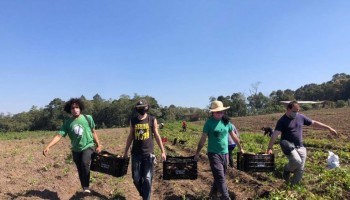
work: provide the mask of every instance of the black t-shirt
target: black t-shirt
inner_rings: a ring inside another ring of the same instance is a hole
[[[149,115],[145,118],[146,119],[141,120],[136,117],[132,118],[131,120],[131,124],[134,130],[134,138],[131,153],[133,154],[140,155],[144,155],[153,153],[154,151],[153,135],[154,131],[154,117]]]

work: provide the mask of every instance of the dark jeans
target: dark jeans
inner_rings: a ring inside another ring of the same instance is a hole
[[[90,170],[91,156],[94,151],[92,148],[89,148],[81,152],[73,152],[72,150],[73,157],[73,161],[75,162],[78,172],[81,185],[84,189],[84,187],[89,187],[90,175]]]
[[[153,174],[154,162],[155,157],[152,153],[147,155],[132,155],[132,176],[134,184],[139,192],[140,196],[142,196],[143,200],[150,200],[151,198],[151,190]]]
[[[226,183],[226,176],[225,178],[227,168],[228,158],[228,154],[220,154],[212,153],[208,152],[208,156],[212,173],[214,177],[214,181],[212,186],[211,193],[213,193],[220,192],[222,195],[222,199],[229,199],[229,195]]]
[[[229,165],[232,169],[234,166],[233,156],[232,153],[236,146],[230,146],[228,147],[229,155]]]

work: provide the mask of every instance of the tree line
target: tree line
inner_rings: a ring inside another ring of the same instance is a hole
[[[142,96],[142,98],[146,98],[150,105],[150,114],[155,115],[160,123],[181,120],[192,120],[205,119],[209,116],[208,109],[211,101],[215,100],[219,100],[223,102],[225,106],[230,106],[226,114],[232,117],[265,114],[282,112],[286,109],[279,101],[300,100],[305,100],[316,101],[321,100],[325,102],[320,105],[303,104],[301,109],[305,110],[323,107],[342,107],[349,106],[350,92],[350,75],[343,73],[333,75],[332,80],[321,84],[308,84],[301,87],[294,91],[289,89],[272,91],[268,97],[258,91],[259,83],[253,84],[249,96],[246,97],[243,93],[235,93],[227,96],[221,95],[217,97],[209,97],[208,105],[205,109],[197,108],[178,107],[173,105],[163,107],[159,105],[156,99],[150,96]],[[16,115],[0,113],[0,132],[19,131],[52,130],[58,130],[62,124],[64,119],[69,118],[68,114],[63,111],[65,101],[59,98],[55,98],[47,105],[43,108],[39,108],[34,106],[27,112],[23,112]],[[121,95],[118,99],[114,99],[105,100],[97,93],[92,100],[87,100],[82,94],[81,99],[84,101],[85,109],[83,113],[92,115],[95,121],[97,128],[102,128],[127,127],[131,116],[135,115],[134,106],[136,102],[141,96],[136,94],[132,98],[127,95]]]

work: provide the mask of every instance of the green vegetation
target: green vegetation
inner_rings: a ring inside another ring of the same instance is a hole
[[[275,162],[275,172],[260,174],[249,174],[255,179],[271,189],[265,199],[349,199],[350,195],[350,155],[349,128],[348,115],[350,108],[343,108],[341,109],[326,109],[305,111],[306,115],[331,125],[341,134],[340,138],[334,137],[326,131],[305,127],[304,136],[304,143],[307,148],[308,157],[306,163],[304,176],[301,185],[292,186],[282,183],[281,173],[284,165],[287,163],[287,159],[282,153],[278,144],[274,144]],[[259,127],[274,124],[282,114],[266,115],[232,118],[232,120],[240,132],[240,136],[245,152],[258,153],[266,151],[269,137],[263,135]],[[196,148],[201,135],[204,121],[188,122],[187,132],[181,132],[181,121],[175,121],[171,122],[165,122],[164,128],[159,130],[162,137],[166,137],[168,140],[167,146],[169,147],[167,154],[176,156],[180,153],[193,154]],[[70,169],[74,166],[70,152],[67,149],[67,153],[62,155],[64,160],[52,160],[52,162],[45,162],[37,171],[41,173],[48,173],[59,169],[58,176],[65,177],[75,171]],[[41,142],[44,146],[44,139],[53,137],[57,132],[55,131],[27,131],[23,132],[9,132],[0,134],[0,141],[9,142],[13,140],[37,139],[36,145]],[[123,184],[123,179],[118,179],[112,178],[108,184],[113,186],[114,189],[109,193],[116,198],[121,197],[126,195],[124,190],[117,187]],[[327,169],[327,163],[328,151],[332,151],[340,157],[340,168],[334,169]],[[99,139],[106,141],[104,145],[109,146],[113,149],[115,145],[121,143],[119,148],[123,149],[125,139],[121,142],[115,138],[110,138],[110,134],[105,134]],[[96,185],[102,184],[106,179],[107,175],[92,172],[91,181]],[[16,144],[16,147],[6,152],[6,157],[12,157],[21,155],[22,146]],[[31,164],[37,162],[36,153],[31,153],[21,161],[25,164]],[[177,144],[175,148],[172,144],[175,138],[186,141],[183,145]],[[30,185],[37,185],[40,179],[35,178],[28,180]],[[242,184],[243,187],[250,183],[242,183],[238,176],[234,179],[236,184]],[[207,194],[202,194],[198,193],[195,199],[205,199]],[[159,148],[155,147],[155,153],[159,156]],[[128,129],[120,130],[127,135]],[[203,148],[202,153],[206,153],[206,148]],[[260,197],[254,197],[257,199],[264,199]],[[270,187],[276,183],[276,187]],[[183,198],[187,198],[185,192]],[[239,150],[236,148],[234,154]]]
[[[283,186],[272,191],[267,199],[273,199],[277,200],[282,199],[344,199],[344,197],[349,195],[350,187],[350,146],[345,141],[320,139],[305,139],[305,144],[308,149],[308,157],[306,162],[305,173],[301,185],[292,186],[285,184]],[[173,123],[167,123],[163,129],[161,129],[161,136],[166,137],[171,140],[175,138],[187,140],[186,144],[186,148],[195,150],[197,146],[201,133],[202,125],[201,123],[188,123],[188,132],[180,132],[181,129],[180,122],[175,122]],[[246,152],[256,153],[265,152],[269,141],[269,137],[264,136],[260,133],[246,132],[241,132],[240,138],[241,138],[243,147]],[[276,172],[272,173],[267,173],[271,178],[265,181],[270,181],[276,179],[281,179],[281,174],[283,167],[287,162],[287,158],[282,153],[278,144],[275,144],[274,147]],[[332,169],[327,169],[327,163],[328,151],[332,151],[340,157],[340,168]],[[234,154],[239,150],[236,147]],[[203,148],[204,153],[207,148]]]
[[[50,136],[54,137],[53,136],[58,133],[54,131],[27,131],[23,132],[12,132],[0,133],[0,141],[3,140],[19,140],[31,138],[39,138],[45,136]]]
[[[253,85],[250,95],[246,97],[243,93],[235,93],[227,95],[221,95],[217,97],[209,97],[208,106],[212,100],[219,100],[223,102],[225,106],[231,106],[225,113],[232,117],[257,115],[283,112],[285,107],[279,103],[280,101],[297,100],[321,100],[326,101],[322,104],[302,104],[303,111],[314,109],[325,108],[343,108],[350,105],[350,75],[342,73],[333,76],[331,81],[326,82],[319,85],[315,84],[309,84],[299,88],[295,91],[289,89],[272,91],[268,97],[258,91],[258,87],[259,83]],[[177,107],[173,105],[163,107],[159,105],[156,99],[150,96],[140,96],[136,94],[132,98],[127,95],[121,95],[119,99],[113,100],[111,99],[107,100],[103,99],[100,95],[96,94],[91,101],[82,96],[81,97],[85,105],[85,109],[83,113],[92,115],[97,129],[124,127],[128,126],[128,119],[136,113],[133,110],[135,104],[139,98],[146,98],[150,106],[150,113],[158,118],[159,123],[164,122],[168,123],[180,120],[194,121],[199,119],[203,120],[208,117],[207,109],[199,108],[195,108]],[[0,113],[0,132],[7,132],[16,131],[14,132],[45,130],[58,130],[62,124],[64,119],[69,116],[62,110],[66,102],[60,98],[56,98],[43,108],[38,108],[34,106],[27,112],[23,112],[16,115]]]

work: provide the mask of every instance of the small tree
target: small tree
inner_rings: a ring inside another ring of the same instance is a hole
[[[343,100],[337,100],[336,103],[336,108],[341,108],[346,106],[348,104]]]

